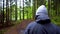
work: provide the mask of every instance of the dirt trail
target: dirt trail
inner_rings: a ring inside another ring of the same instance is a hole
[[[34,20],[23,20],[19,25],[12,27],[7,28],[8,31],[6,32],[3,33],[5,34],[23,34],[24,30],[28,24],[32,21]]]

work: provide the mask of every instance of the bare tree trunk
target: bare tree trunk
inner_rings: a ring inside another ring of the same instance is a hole
[[[23,21],[24,19],[24,0],[23,1]]]
[[[11,0],[10,1],[10,20],[12,20],[12,5],[11,7],[12,3]]]
[[[35,2],[36,4],[36,0],[33,0],[34,4],[33,2],[33,19],[35,19],[35,17],[36,7]]]
[[[57,17],[59,14],[59,0],[57,0]]]
[[[16,3],[15,12],[15,20],[17,20],[17,0],[14,2]]]
[[[54,0],[54,4],[55,16],[57,15],[57,5],[55,0]]]
[[[9,7],[8,0],[6,0],[6,21],[9,22]]]
[[[3,11],[1,11],[2,13],[1,17],[2,15],[2,22],[0,23],[4,24],[4,0],[3,1]]]
[[[50,10],[51,10],[50,4],[51,6],[50,0],[48,0],[48,13],[51,18]]]
[[[20,21],[21,19],[21,0],[20,1]]]

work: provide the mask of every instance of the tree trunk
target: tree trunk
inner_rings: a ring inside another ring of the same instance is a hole
[[[12,3],[11,2],[13,1],[10,0],[10,20],[12,20],[12,5],[11,7]]]
[[[9,7],[8,0],[6,0],[6,21],[9,22]]]
[[[15,20],[17,20],[17,0],[14,2],[16,3],[15,10]]]
[[[4,24],[4,0],[3,1],[3,6],[2,17],[2,24]]]
[[[33,19],[35,19],[35,17],[36,7],[35,3],[36,5],[36,0],[33,0],[34,4],[33,2],[33,13],[32,11],[33,15]]]
[[[50,7],[50,0],[48,0],[48,13],[49,15]]]
[[[24,0],[23,1],[23,21],[24,19]]]
[[[20,21],[21,19],[21,0],[20,1]]]

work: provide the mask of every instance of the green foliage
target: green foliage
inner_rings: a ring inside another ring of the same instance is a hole
[[[33,5],[36,4],[35,8],[34,6],[30,6],[31,5],[31,1],[28,1],[26,0],[25,4],[28,6],[24,6],[24,11],[23,11],[23,8],[20,6],[20,8],[17,8],[17,18],[19,20],[24,18],[24,19],[30,19],[30,18],[33,18],[33,11],[36,11],[36,10],[32,10],[36,8],[37,9],[38,6],[39,6],[45,2],[41,0],[38,0],[38,1],[37,0],[36,1],[34,1],[35,3]],[[48,13],[49,12],[49,16],[50,16],[50,18],[52,18],[52,21],[56,23],[56,22],[59,23],[60,22],[60,8],[59,8],[60,4],[58,3],[58,5],[56,6],[56,4],[54,3],[55,1],[50,1],[50,3],[47,0],[45,0],[46,3],[45,5],[46,5],[47,9],[49,9]],[[15,18],[16,16],[15,16],[15,12],[16,10],[15,10],[17,5],[14,4],[14,5],[11,5],[10,8],[7,9],[11,9],[9,10],[9,15],[11,17],[11,20],[15,20]],[[6,8],[4,8],[4,15],[6,19]],[[23,12],[24,12],[24,15],[23,15]],[[48,5],[48,3],[50,4]],[[58,13],[56,13],[58,11]],[[22,17],[20,18],[20,16]],[[41,2],[43,2],[41,3]],[[37,4],[37,3],[39,3]],[[51,7],[49,8],[49,7]],[[56,7],[58,7],[56,8]],[[59,9],[57,10],[57,9]],[[37,2],[36,1],[37,1]],[[37,6],[37,7],[36,6]],[[22,10],[21,10],[22,9]],[[24,16],[24,17],[23,17]]]
[[[24,16],[27,16],[29,18],[33,18],[30,16],[34,16],[32,14],[32,8],[30,7],[25,7],[24,11],[25,9],[24,13],[25,11],[25,14],[28,14]]]
[[[56,24],[56,25],[60,26],[60,16],[55,16],[51,18],[52,23]]]

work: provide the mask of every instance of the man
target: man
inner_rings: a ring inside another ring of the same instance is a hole
[[[27,27],[24,34],[60,34],[60,29],[58,27],[51,23],[51,21],[49,17],[48,18],[48,13],[46,7],[43,5],[42,5],[37,9],[36,14],[36,20],[35,21],[30,23]]]

